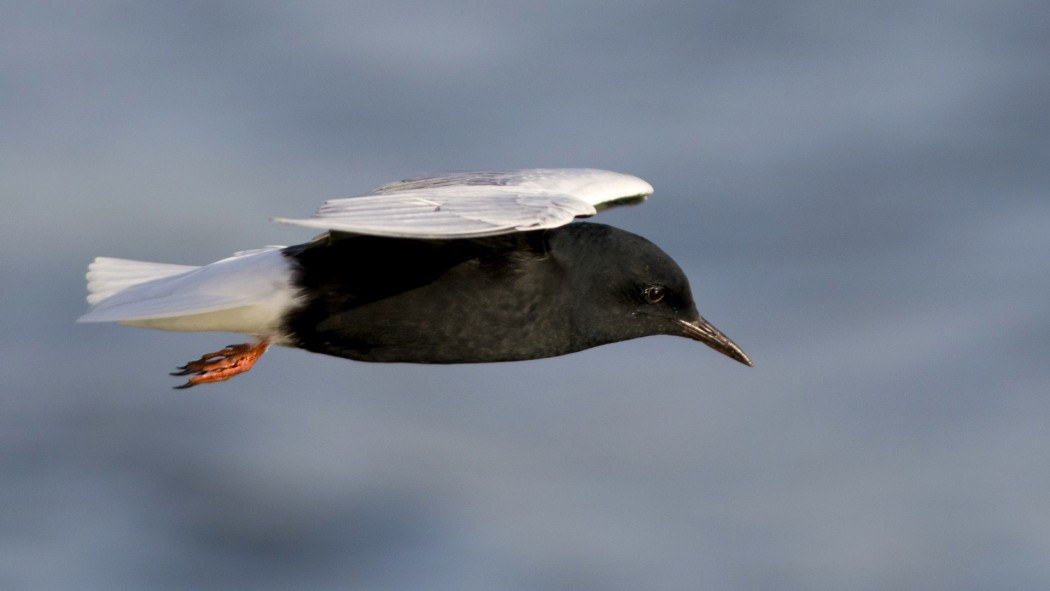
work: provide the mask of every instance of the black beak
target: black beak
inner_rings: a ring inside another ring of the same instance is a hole
[[[749,366],[753,366],[752,360],[732,341],[707,321],[701,317],[696,321],[689,321],[679,320],[675,321],[683,328],[684,335],[708,345],[715,350]]]

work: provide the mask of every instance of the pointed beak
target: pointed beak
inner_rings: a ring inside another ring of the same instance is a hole
[[[696,321],[688,321],[680,320],[676,321],[683,330],[685,336],[704,343],[719,352],[749,366],[753,366],[752,360],[732,341],[707,321],[701,317]]]

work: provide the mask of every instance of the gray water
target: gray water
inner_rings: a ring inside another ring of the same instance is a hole
[[[0,273],[4,295],[0,318],[0,587],[7,589],[623,589],[1047,589],[1050,573],[1050,4],[1018,1],[841,3],[688,1],[675,3],[545,2],[516,3],[5,2],[0,27]],[[269,216],[306,216],[325,198],[357,194],[387,181],[432,171],[589,165],[640,175],[657,188],[647,205],[603,214],[600,220],[645,235],[674,256],[691,277],[701,312],[756,360],[750,370],[688,340],[662,337],[617,344],[553,360],[479,366],[376,366],[283,349],[270,351],[252,372],[226,384],[173,392],[172,367],[237,339],[231,335],[166,333],[72,322],[84,309],[83,269],[95,254],[200,265],[246,248],[306,241],[311,232],[269,223]]]

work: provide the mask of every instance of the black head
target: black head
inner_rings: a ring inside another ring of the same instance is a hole
[[[587,223],[574,223],[551,233],[551,250],[570,270],[573,298],[573,339],[583,348],[651,335],[677,335],[697,340],[732,358],[750,366],[752,362],[739,347],[703,318],[697,311],[688,281],[682,270],[666,253],[644,238],[609,226]]]

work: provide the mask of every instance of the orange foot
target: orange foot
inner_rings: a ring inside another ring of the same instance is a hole
[[[221,382],[248,371],[269,347],[269,341],[265,339],[254,345],[248,343],[228,346],[221,350],[203,355],[200,359],[179,367],[179,371],[169,374],[175,376],[191,375],[187,382],[174,388],[183,389],[200,384]]]

